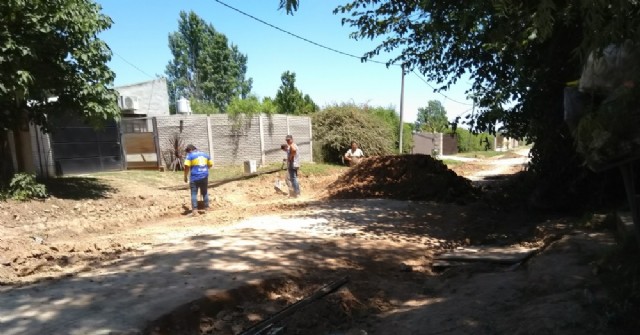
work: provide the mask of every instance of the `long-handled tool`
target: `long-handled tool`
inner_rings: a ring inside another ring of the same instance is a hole
[[[292,190],[292,185],[288,174],[286,174],[284,180],[280,178],[280,173],[278,173],[278,177],[276,179],[274,183],[274,188],[276,192],[281,193],[285,195],[287,195],[291,194]],[[284,159],[281,168],[281,170],[286,170],[286,159]]]

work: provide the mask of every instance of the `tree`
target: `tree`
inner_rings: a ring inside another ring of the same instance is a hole
[[[416,130],[436,133],[443,132],[448,128],[449,124],[444,106],[442,105],[440,101],[434,100],[429,100],[427,106],[419,108],[416,123]]]
[[[224,112],[231,101],[235,97],[247,97],[251,90],[252,79],[246,79],[247,61],[247,56],[242,54],[235,45],[230,45],[226,36],[214,29],[213,25],[207,23],[195,13],[181,11],[177,31],[169,35],[169,45],[173,58],[167,66],[166,70],[170,100],[174,103],[181,96],[207,104],[212,104],[216,110]],[[203,108],[204,111],[211,108]]]
[[[30,123],[42,127],[47,132],[50,127],[50,118],[61,114],[72,113],[98,126],[103,120],[119,116],[119,110],[116,104],[117,94],[112,88],[114,73],[106,66],[111,57],[110,48],[96,36],[111,26],[113,20],[101,13],[101,7],[91,0],[4,0],[0,4],[0,98],[0,146],[6,154],[7,131],[24,129]],[[9,176],[6,167],[2,169],[0,180],[6,181]],[[3,165],[11,161],[2,156]]]
[[[502,125],[502,132],[512,137],[525,138],[534,143],[531,170],[555,191],[564,192],[564,199],[578,199],[571,196],[590,194],[583,189],[591,184],[594,176],[582,167],[583,159],[576,154],[572,137],[563,119],[563,93],[566,83],[580,78],[583,61],[590,52],[598,53],[608,45],[640,40],[640,3],[636,1],[622,1],[616,2],[584,0],[573,1],[545,0],[534,2],[517,2],[498,0],[457,3],[441,0],[430,1],[410,0],[356,0],[337,7],[333,12],[345,15],[343,23],[356,29],[351,36],[357,39],[369,38],[381,41],[377,47],[364,55],[363,60],[372,58],[383,52],[393,51],[395,56],[388,63],[402,64],[406,69],[419,71],[431,81],[439,83],[438,90],[446,89],[456,82],[466,73],[470,74],[476,112],[465,121],[475,131],[495,132],[497,125]],[[299,0],[280,1],[281,6],[291,12],[298,8]],[[633,82],[640,82],[640,73],[629,73]],[[640,85],[636,85],[631,95],[639,96]]]
[[[282,114],[288,114],[301,115],[310,114],[319,110],[319,108],[313,101],[309,95],[302,95],[304,94],[295,87],[295,73],[287,71],[281,75],[281,85],[276,95],[274,102],[278,108],[278,112]]]

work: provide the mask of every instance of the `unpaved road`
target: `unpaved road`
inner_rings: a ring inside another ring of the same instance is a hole
[[[21,260],[3,260],[4,270],[14,269],[20,275],[0,286],[0,334],[139,334],[154,320],[182,305],[269,278],[286,277],[324,281],[346,274],[353,278],[346,289],[361,308],[359,314],[351,313],[338,324],[298,323],[287,334],[342,333],[327,328],[378,334],[476,334],[607,333],[597,307],[606,299],[590,261],[614,243],[609,233],[572,231],[567,219],[535,221],[516,214],[498,213],[480,204],[465,206],[424,202],[381,200],[322,200],[319,192],[328,180],[306,181],[307,197],[293,200],[265,196],[273,184],[269,177],[229,186],[219,192],[219,209],[194,219],[171,217],[103,227],[98,232],[70,226],[75,235],[65,237],[64,220],[47,223],[35,231],[21,225],[3,231],[5,237],[27,234],[22,243],[33,243],[38,255],[23,255]],[[491,267],[453,269],[442,274],[434,273],[430,266],[434,254],[464,244],[522,244],[542,247],[551,235],[558,238],[526,265],[512,271]],[[264,315],[252,318],[250,313],[239,313],[243,320],[236,324],[211,326],[214,334],[235,334]],[[192,334],[194,330],[169,331],[156,327],[157,333]],[[293,301],[302,297],[300,292],[289,292]],[[320,314],[311,314],[306,319],[321,319]],[[141,200],[156,199],[151,193]],[[343,299],[336,308],[346,308]],[[235,308],[247,311],[252,308],[244,306]],[[39,263],[29,263],[35,259],[44,259]],[[43,242],[34,237],[47,236]],[[158,206],[166,209],[158,198]]]

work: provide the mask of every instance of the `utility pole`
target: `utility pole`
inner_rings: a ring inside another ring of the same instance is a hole
[[[475,99],[474,97],[472,104],[471,118],[473,119],[475,112]],[[473,134],[470,130],[470,132],[468,137],[467,150],[469,150],[470,146],[471,138]]]
[[[401,67],[402,71],[401,88],[400,109],[399,116],[400,120],[399,131],[399,154],[403,154],[403,112],[404,90],[404,77],[405,79],[404,63]]]

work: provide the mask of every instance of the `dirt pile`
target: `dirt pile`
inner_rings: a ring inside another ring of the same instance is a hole
[[[422,200],[448,202],[469,200],[478,195],[479,190],[473,187],[470,181],[465,178],[459,176],[440,161],[426,155],[404,155],[402,156],[389,156],[371,157],[364,160],[356,166],[350,169],[328,186],[328,193],[330,198],[342,198],[346,199],[365,198],[386,198],[404,200]]]

